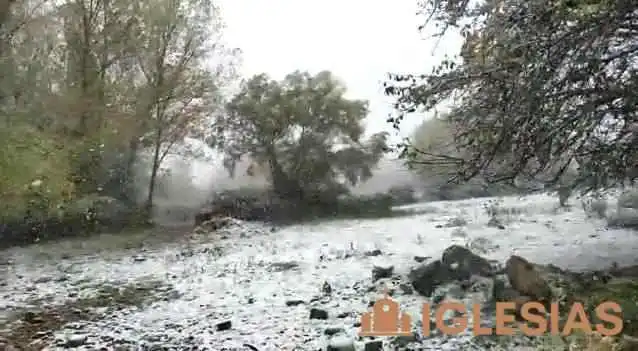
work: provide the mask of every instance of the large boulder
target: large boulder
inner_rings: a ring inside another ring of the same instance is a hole
[[[552,299],[552,291],[549,285],[535,266],[520,256],[512,255],[506,263],[506,272],[510,285],[517,291],[524,296],[528,296],[534,300],[539,301],[550,302]]]
[[[488,260],[474,253],[468,248],[458,245],[453,245],[444,250],[441,260],[443,264],[453,268],[453,269],[461,274],[466,274],[468,279],[471,275],[488,276],[493,275],[493,268]]]
[[[426,296],[430,296],[438,286],[455,281],[462,281],[469,280],[473,275],[480,276],[492,276],[494,272],[492,267],[489,261],[475,254],[467,248],[457,245],[453,245],[444,250],[442,258],[429,263],[423,264],[414,269],[409,273],[408,277],[415,290],[420,294]]]

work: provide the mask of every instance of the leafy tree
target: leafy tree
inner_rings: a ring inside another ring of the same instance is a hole
[[[3,215],[0,224],[23,221],[24,217],[47,217],[83,198],[106,196],[135,201],[142,192],[148,207],[153,206],[154,178],[142,189],[133,189],[134,170],[144,167],[143,173],[155,174],[169,154],[189,151],[181,144],[187,136],[201,137],[207,118],[223,105],[220,90],[234,75],[234,58],[237,53],[221,44],[223,24],[214,2],[194,0],[125,2],[121,0],[71,0],[59,2],[44,0],[11,0],[0,3],[0,140],[0,168],[4,170],[0,176],[0,200]]]
[[[227,105],[226,112],[217,122],[217,131],[213,143],[224,150],[226,157],[225,164],[232,176],[236,162],[246,155],[259,166],[267,168],[274,192],[282,198],[299,201],[308,201],[319,195],[334,199],[337,195],[347,192],[347,185],[352,185],[371,176],[371,169],[380,159],[385,149],[386,133],[379,133],[363,140],[364,128],[361,121],[368,115],[367,101],[345,99],[346,87],[329,72],[325,71],[314,75],[297,71],[288,75],[281,81],[272,80],[265,74],[256,75],[243,83],[239,92]]]
[[[454,163],[449,162],[448,160],[462,157],[462,153],[455,144],[453,128],[449,121],[444,118],[432,118],[426,120],[416,128],[411,140],[408,140],[403,156],[408,158],[408,164],[420,174],[425,177],[430,178],[435,177],[446,181],[456,173],[457,169]]]
[[[436,33],[440,38],[451,28],[456,29],[465,41],[457,57],[445,60],[429,74],[393,75],[386,85],[386,93],[396,97],[396,108],[401,113],[390,120],[397,126],[405,115],[417,110],[432,110],[443,103],[453,103],[449,119],[453,127],[455,143],[467,152],[467,157],[452,157],[449,162],[458,166],[457,180],[465,180],[480,176],[491,182],[514,182],[519,178],[531,179],[552,186],[583,186],[584,190],[610,187],[635,178],[637,173],[635,150],[638,140],[636,124],[638,103],[635,92],[638,84],[636,65],[638,54],[635,2],[627,0],[613,1],[591,0],[562,1],[558,0],[505,0],[475,3],[464,0],[429,0],[422,3],[430,22],[442,30]],[[564,173],[575,169],[576,175],[566,183]]]

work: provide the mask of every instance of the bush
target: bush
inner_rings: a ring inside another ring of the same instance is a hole
[[[609,227],[626,228],[638,228],[638,210],[630,208],[618,208],[615,212],[611,213],[607,218],[607,222]]]
[[[617,204],[618,208],[629,208],[638,209],[638,190],[636,189],[632,189],[624,192],[619,196]]]
[[[402,205],[409,204],[417,202],[417,197],[416,199],[415,191],[413,187],[409,185],[405,185],[401,186],[394,186],[388,190],[388,195],[392,197],[394,205]]]
[[[52,137],[27,126],[12,126],[0,129],[0,140],[4,140],[0,146],[0,199],[0,223],[16,219],[20,219],[27,213],[37,217],[47,217],[56,213],[59,206],[71,200],[74,193],[74,186],[69,177],[70,172],[68,147],[59,143]]]
[[[607,200],[603,198],[596,196],[597,197],[581,200],[583,208],[588,217],[592,217],[605,218],[607,213],[608,205]]]
[[[376,195],[364,196],[348,196],[342,197],[337,201],[337,205],[335,209],[334,214],[338,216],[364,215],[369,214],[386,214],[391,213],[394,199],[393,197],[387,194],[374,194]]]

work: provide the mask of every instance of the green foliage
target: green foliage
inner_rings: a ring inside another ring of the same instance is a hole
[[[37,130],[27,125],[14,124],[7,128],[0,128],[0,140],[4,140],[0,147],[0,199],[0,219],[20,218],[27,210],[31,210],[35,214],[46,215],[56,210],[57,206],[62,204],[73,196],[74,190],[73,184],[68,180],[69,166],[66,147],[52,136]]]
[[[166,0],[132,3],[121,0],[78,0],[62,2],[15,0],[0,4],[0,103],[0,235],[7,241],[24,237],[27,242],[45,232],[66,236],[66,231],[84,232],[82,219],[66,217],[82,217],[88,208],[100,207],[88,198],[116,199],[130,208],[143,195],[150,209],[159,165],[189,136],[201,137],[206,121],[221,104],[221,87],[234,77],[234,59],[237,52],[220,44],[222,25],[215,2],[195,0]],[[139,155],[150,149],[153,157],[142,172],[153,174],[144,189],[135,188],[134,177]]]
[[[225,164],[232,175],[237,161],[243,156],[247,156],[263,168],[269,169],[271,182],[276,193],[283,195],[287,192],[304,194],[307,199],[316,195],[330,193],[336,196],[347,191],[346,186],[355,184],[371,177],[371,169],[380,159],[385,149],[386,133],[375,134],[367,140],[363,140],[364,129],[362,123],[368,112],[367,101],[348,99],[344,97],[346,87],[329,72],[321,72],[313,76],[308,73],[296,71],[290,74],[281,81],[274,81],[264,74],[257,75],[244,82],[239,93],[227,104],[227,113],[217,121],[217,133],[212,144],[221,147],[227,156]]]

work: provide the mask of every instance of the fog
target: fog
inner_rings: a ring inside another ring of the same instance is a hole
[[[166,157],[163,163],[158,176],[154,200],[154,215],[156,221],[176,221],[190,220],[191,216],[213,198],[213,193],[247,187],[253,188],[264,189],[269,185],[267,179],[262,175],[249,176],[246,171],[251,162],[245,160],[239,163],[235,176],[231,177],[223,165],[222,155],[199,141],[191,139],[186,144],[177,149],[177,153]],[[372,194],[387,191],[390,187],[398,185],[417,185],[417,178],[396,157],[388,156],[381,161],[373,172],[372,178],[354,187],[352,193],[358,195]],[[147,170],[150,168],[150,155],[143,155],[138,166],[139,173],[136,177],[136,192],[140,203],[146,199],[150,178]]]

